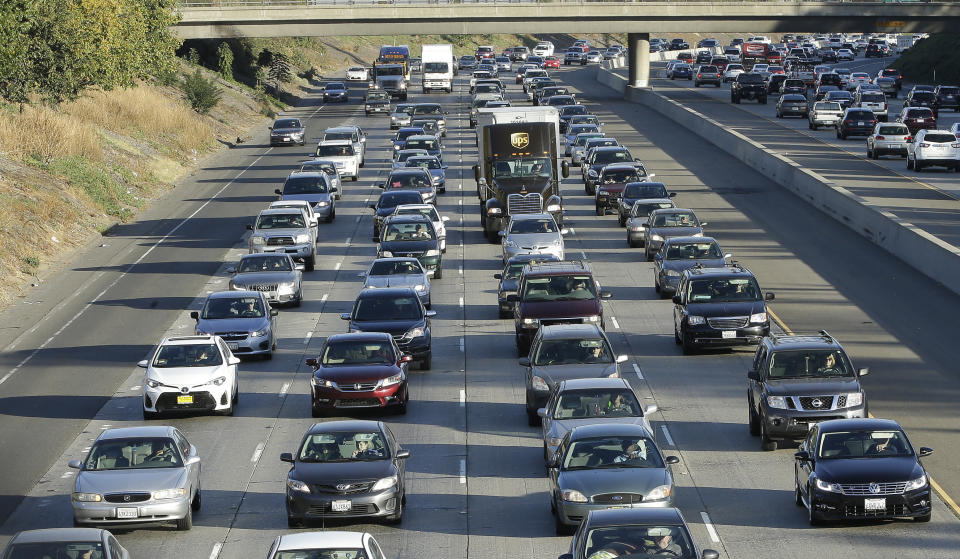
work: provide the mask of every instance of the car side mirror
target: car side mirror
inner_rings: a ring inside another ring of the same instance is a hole
[[[146,360],[142,360],[137,363],[137,365],[138,367],[143,368],[147,368],[148,366],[148,361]]]
[[[760,376],[759,371],[755,369],[750,369],[752,370],[748,370],[748,374],[747,375],[748,379],[758,381],[760,380]]]
[[[68,462],[68,467],[72,469],[82,470],[83,469],[83,465],[81,460],[72,460]]]
[[[802,450],[795,453],[794,456],[796,460],[802,462],[806,462],[810,460],[810,455],[806,450]]]
[[[187,458],[184,462],[184,464],[188,466],[191,465],[200,463],[201,459],[199,456],[194,455]]]
[[[700,226],[703,227],[707,226],[710,223],[708,222],[700,222]]]
[[[396,454],[396,458],[399,459],[405,459],[409,458],[411,454],[409,450],[398,450]]]
[[[275,189],[274,191],[278,196],[282,196],[282,191],[279,189]]]
[[[681,301],[681,296],[678,295],[674,295],[672,298],[672,302],[676,304],[681,304],[682,300]]]
[[[767,292],[764,297],[765,302],[766,301],[773,301],[775,298],[775,293],[771,292]]]
[[[286,452],[280,454],[280,458],[281,462],[294,463],[294,459],[292,453]]]
[[[408,363],[413,361],[413,356],[409,354],[403,354],[400,359],[400,363]]]
[[[680,462],[680,461],[679,457],[671,455],[665,458],[665,462],[668,464],[676,464]]]
[[[548,417],[547,410],[546,408],[539,408],[538,407],[537,412],[538,417],[542,418],[546,418]]]
[[[300,263],[295,263],[294,266],[295,270],[299,271],[303,271],[305,268],[304,264]]]
[[[268,130],[272,130],[273,128],[273,126],[268,126],[268,128],[267,126]]]
[[[929,447],[920,447],[918,450],[918,454],[922,457],[930,455],[933,453],[933,449]]]
[[[730,259],[732,257],[732,253],[727,253],[722,257],[725,259]]]
[[[703,549],[701,556],[702,559],[719,559],[719,554],[716,550],[710,549]]]
[[[375,204],[369,204],[368,207],[373,210],[377,210],[377,205]]]
[[[270,316],[278,316],[279,314],[279,310],[277,309],[270,309]]]
[[[618,363],[623,363],[629,360],[629,356],[625,354],[622,355],[618,355],[616,359],[617,364]]]
[[[858,371],[858,376],[863,377],[861,376],[866,376],[869,372],[869,368],[865,368],[860,368]]]
[[[639,226],[643,229],[647,229],[648,227],[649,226],[645,223],[643,223]]]
[[[246,227],[246,229],[251,231],[255,229],[254,228],[253,224],[247,224]]]
[[[438,313],[434,310],[428,310],[425,312],[425,316],[428,318],[432,318],[436,316],[437,314]]]
[[[199,320],[199,314],[197,311],[193,311],[190,313],[190,317],[195,320]]]
[[[520,358],[518,361],[519,365],[523,367],[530,367],[531,365],[530,359],[527,357],[523,357],[525,358]]]
[[[341,320],[351,320],[351,313],[341,313],[340,316]]]
[[[507,295],[506,301],[510,303],[516,303],[519,299],[517,294],[509,294],[511,295]]]
[[[480,180],[480,175],[479,166],[477,165],[473,165],[472,168],[474,175],[475,181],[479,182]]]
[[[234,356],[230,356],[227,361],[229,365],[237,365],[241,363],[241,361],[238,357]]]
[[[237,272],[237,271],[235,267],[227,267],[225,271],[230,274],[236,274]]]
[[[564,236],[569,234],[569,229],[565,228],[564,228],[560,230],[561,235]]]
[[[655,404],[651,404],[651,405],[646,406],[643,411],[644,415],[649,415],[654,413],[658,411],[659,407]]]
[[[600,294],[600,298],[603,299],[608,299],[612,298],[612,293],[608,291],[601,291]]]
[[[559,467],[559,458],[556,454],[547,459],[546,465],[548,469],[554,469]],[[570,557],[572,559],[571,555],[567,554],[566,557]],[[560,556],[563,557],[565,556]]]

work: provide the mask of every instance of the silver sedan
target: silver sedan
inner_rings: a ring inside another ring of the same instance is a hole
[[[69,467],[79,470],[71,498],[75,526],[175,522],[178,530],[188,530],[192,528],[193,514],[201,508],[200,457],[196,447],[190,444],[178,429],[168,426],[148,426],[104,430],[95,441],[85,459],[69,461]]]
[[[512,257],[521,254],[552,254],[562,261],[565,253],[563,235],[567,234],[567,230],[559,228],[551,214],[541,213],[537,214],[521,214],[513,215],[504,230],[499,233],[502,238],[502,250],[504,263]]]
[[[302,299],[302,275],[303,265],[295,263],[289,255],[272,253],[261,253],[244,255],[235,268],[228,268],[226,272],[234,274],[229,283],[230,290],[241,291],[259,291],[265,294],[270,303],[279,304],[289,304],[293,306],[300,306]]]
[[[365,272],[359,273],[360,277],[365,278],[363,289],[389,288],[407,287],[414,289],[421,301],[427,309],[431,309],[431,291],[430,278],[428,273],[416,258],[401,257],[377,258]]]

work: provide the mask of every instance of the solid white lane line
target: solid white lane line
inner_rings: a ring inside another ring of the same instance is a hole
[[[620,329],[620,326],[615,316],[611,316],[611,321],[616,329]]]
[[[461,484],[466,484],[466,462],[465,458],[460,460],[459,479]]]
[[[463,268],[462,266],[458,266],[458,269],[459,275],[463,275]]]
[[[342,265],[342,262],[337,262],[334,267],[335,272],[336,271],[339,271]]]
[[[465,407],[466,396],[464,388],[459,391],[459,399],[460,407]]]
[[[713,543],[719,543],[720,539],[711,520],[709,516],[706,511],[701,511],[700,514],[710,537]]]
[[[347,237],[345,244],[349,246],[351,244],[352,238],[353,237]]]
[[[644,380],[640,367],[635,363],[633,363],[633,367],[637,376],[640,378],[638,379]]]
[[[135,391],[141,389],[141,386],[139,385],[135,385],[137,386],[132,386],[128,389],[131,391]]]
[[[259,443],[255,449],[250,462],[257,463],[260,458],[264,449],[265,445],[264,443]]]
[[[290,383],[288,382],[283,384],[279,392],[278,397],[282,398],[282,397],[286,395],[290,387]]]
[[[324,293],[321,298],[321,301],[322,303],[327,301],[329,295],[326,293]]]
[[[214,544],[208,559],[216,559],[219,555],[223,545],[220,541]]]
[[[308,331],[303,341],[304,346],[305,345],[309,344],[310,341],[313,335],[312,331],[309,332]]]
[[[669,446],[675,447],[675,444],[672,438],[668,429],[665,425],[661,425],[661,430],[664,435],[665,439]]]

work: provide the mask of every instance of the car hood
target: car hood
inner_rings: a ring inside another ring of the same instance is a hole
[[[543,318],[547,319],[552,318],[581,317],[601,314],[601,307],[599,301],[595,299],[587,300],[561,301],[552,301],[532,302],[534,301],[521,302],[522,316],[529,318]]]
[[[316,193],[314,194],[300,194],[290,195],[286,194],[281,197],[285,201],[306,201],[314,205],[319,202],[331,200],[331,193]]]
[[[365,287],[387,288],[390,287],[412,287],[418,285],[427,285],[423,275],[417,274],[394,274],[392,275],[368,276],[365,282]]]
[[[725,266],[726,262],[723,258],[717,259],[701,259],[679,260],[663,260],[663,269],[668,270],[674,270],[680,272],[692,268],[698,264],[700,264],[706,268],[713,268]]]
[[[311,484],[333,485],[346,482],[373,481],[396,474],[397,470],[391,460],[371,460],[367,461],[359,460],[348,462],[312,463],[297,462],[288,474],[289,478],[299,480]]]
[[[815,467],[818,477],[828,482],[844,484],[853,483],[886,482],[902,482],[917,478],[924,474],[914,455],[905,457],[896,457],[849,459],[839,458],[818,460]]]
[[[553,387],[562,381],[581,378],[605,378],[618,371],[618,363],[590,363],[559,365],[539,366],[532,367],[532,374],[541,377]]]
[[[230,281],[235,285],[240,286],[281,283],[295,281],[295,273],[290,271],[272,272],[268,270],[263,272],[247,272],[236,274]]]
[[[767,379],[765,382],[767,394],[778,395],[809,396],[859,392],[861,388],[858,380],[854,377],[835,377],[830,380],[819,378],[794,378],[778,380]]]
[[[505,240],[512,241],[521,246],[553,246],[562,244],[562,237],[557,233],[530,233],[526,234],[511,234],[505,238]]]
[[[206,383],[211,379],[228,374],[228,366],[222,365],[214,367],[186,367],[164,368],[151,368],[148,376],[165,384],[172,385],[178,387],[195,387]]]
[[[382,241],[380,244],[380,251],[401,252],[417,252],[426,251],[432,249],[437,249],[438,241],[433,239],[420,241]]]
[[[598,190],[609,192],[622,193],[627,183],[623,182],[621,183],[613,183],[597,184]]]
[[[257,229],[252,233],[255,235],[267,237],[286,236],[294,236],[308,232],[308,228],[277,228],[275,229]]]
[[[765,308],[764,301],[756,301],[733,302],[713,303],[688,303],[686,307],[688,314],[708,317],[727,316],[747,316],[757,313],[765,312]]]
[[[652,227],[650,230],[650,235],[659,235],[662,237],[681,237],[692,236],[702,233],[702,227]]]
[[[125,470],[93,471],[81,471],[77,476],[75,487],[77,492],[96,493],[114,493],[152,491],[157,490],[184,487],[186,480],[186,469],[179,467],[171,468],[148,468]]]
[[[293,134],[300,133],[304,131],[304,127],[298,127],[294,128],[274,128],[271,133],[275,135],[280,135]]]
[[[340,383],[372,382],[392,376],[401,372],[401,368],[394,364],[364,364],[360,365],[350,365],[327,367],[322,366],[314,372],[314,376]]]
[[[236,318],[214,319],[200,319],[197,324],[197,328],[206,332],[248,332],[260,330],[269,326],[269,320],[265,317],[257,318]]]
[[[583,425],[604,424],[629,425],[643,425],[650,431],[650,425],[646,418],[642,416],[636,417],[601,417],[581,418],[559,419],[551,419],[548,437],[559,438],[563,438],[566,433],[575,427]]]
[[[665,468],[593,468],[584,470],[560,471],[557,482],[560,489],[574,489],[582,493],[586,496],[610,493],[636,493],[644,495],[654,488],[671,482],[670,476]]]
[[[384,332],[393,335],[402,335],[412,328],[425,326],[423,320],[410,319],[412,320],[406,320],[392,321],[388,320],[382,321],[360,321],[352,320],[350,324],[350,328],[366,332]]]

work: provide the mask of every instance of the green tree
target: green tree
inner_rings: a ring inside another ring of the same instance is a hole
[[[232,81],[233,77],[233,61],[234,57],[233,52],[229,44],[225,41],[220,43],[217,50],[218,66],[218,72],[223,79]]]
[[[278,98],[282,92],[282,84],[289,82],[293,79],[293,75],[291,65],[287,56],[283,53],[274,53],[270,62],[269,69],[267,75],[268,79],[273,82],[275,92]]]
[[[195,65],[200,65],[200,56],[198,50],[195,48],[190,48],[188,54],[187,58],[189,62]]]
[[[222,94],[222,90],[213,79],[208,79],[203,76],[200,69],[198,67],[194,73],[185,77],[182,88],[192,108],[200,114],[207,114],[211,109],[217,105]]]

